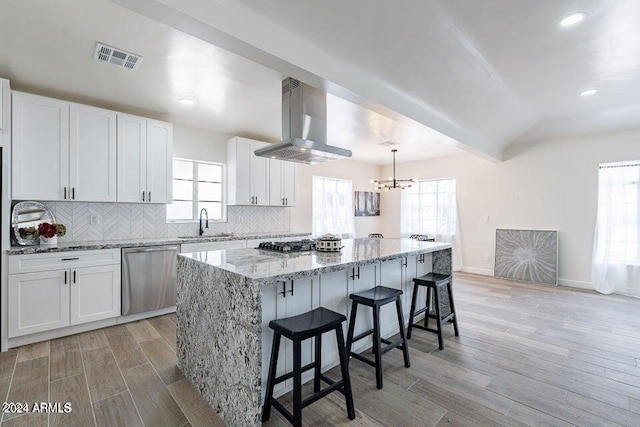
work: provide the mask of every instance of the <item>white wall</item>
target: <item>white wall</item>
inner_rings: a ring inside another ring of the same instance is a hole
[[[312,166],[299,164],[297,168],[297,185],[296,194],[297,207],[290,208],[290,227],[292,232],[312,232],[312,179],[314,175],[352,180],[353,191],[373,191],[373,186],[369,181],[380,177],[380,166],[349,160],[340,160]],[[356,237],[365,237],[370,233],[381,233],[381,216],[355,217],[355,229]],[[383,210],[381,215],[385,215]]]
[[[203,130],[178,124],[174,124],[173,131],[173,153],[174,157],[222,163],[226,163],[226,141],[232,136],[226,134]]]
[[[559,278],[562,285],[590,287],[591,259],[597,204],[598,163],[640,159],[640,131],[585,136],[568,139],[547,141],[528,147],[517,146],[509,148],[504,162],[495,164],[468,154],[440,159],[400,164],[397,173],[402,178],[429,178],[454,177],[457,181],[457,194],[462,242],[463,264],[465,271],[492,274],[495,237],[495,228],[542,229],[554,229],[559,231]],[[383,234],[391,236],[400,236],[400,191],[383,192],[381,204]],[[384,167],[382,175],[388,175],[391,167]],[[483,261],[483,255],[490,255],[492,261]],[[489,215],[489,221],[483,221],[483,215]]]

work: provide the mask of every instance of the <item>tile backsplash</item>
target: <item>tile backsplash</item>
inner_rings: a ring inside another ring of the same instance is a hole
[[[166,205],[153,205],[114,203],[54,202],[42,202],[52,211],[58,223],[64,224],[67,228],[67,233],[60,241],[84,241],[143,238],[173,237],[198,234],[198,223],[166,223]],[[205,229],[205,234],[212,234],[224,232],[231,233],[270,232],[289,232],[289,209],[278,207],[244,206],[229,206],[227,223],[210,223],[209,229]],[[92,216],[95,221],[91,223]]]

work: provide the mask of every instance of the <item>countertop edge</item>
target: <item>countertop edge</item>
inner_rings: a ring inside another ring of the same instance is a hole
[[[89,250],[110,249],[130,247],[139,247],[165,245],[215,242],[240,240],[263,239],[282,237],[289,236],[294,237],[311,235],[311,232],[272,232],[267,233],[245,234],[237,234],[226,236],[217,236],[198,238],[177,238],[170,237],[153,239],[155,238],[144,239],[140,241],[131,240],[113,241],[106,240],[102,242],[74,242],[69,246],[56,246],[48,247],[36,245],[30,246],[13,246],[6,251],[9,256],[16,255],[76,251]]]
[[[437,252],[443,250],[451,249],[453,245],[446,243],[441,243],[440,246],[433,248],[421,248],[400,253],[387,255],[358,261],[354,261],[345,263],[328,265],[306,270],[279,275],[257,278],[253,278],[249,276],[212,265],[184,255],[179,254],[179,257],[183,257],[210,268],[224,271],[249,280],[253,284],[261,286],[267,286],[276,283],[308,277],[345,270],[354,267],[362,266],[409,256]]]

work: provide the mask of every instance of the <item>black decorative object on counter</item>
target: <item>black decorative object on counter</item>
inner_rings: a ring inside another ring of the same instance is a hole
[[[285,242],[261,242],[257,249],[268,250],[278,252],[296,252],[311,251],[316,249],[316,244],[315,240],[309,239],[302,239],[304,240]]]

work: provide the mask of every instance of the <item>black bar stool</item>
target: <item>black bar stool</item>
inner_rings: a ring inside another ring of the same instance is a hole
[[[376,384],[378,389],[382,389],[383,385],[382,364],[382,355],[394,348],[398,348],[403,351],[405,367],[410,368],[410,362],[407,341],[405,334],[404,323],[400,296],[404,293],[400,290],[379,286],[363,292],[351,294],[352,303],[351,314],[347,339],[347,354],[375,368],[376,372]],[[393,342],[380,338],[380,308],[384,305],[395,301],[400,331],[400,339]],[[373,328],[354,337],[355,322],[358,304],[362,304],[373,308]],[[372,334],[373,334],[373,349],[375,362],[351,351],[353,343]],[[381,342],[388,344],[386,348],[381,349]]]
[[[262,416],[262,422],[269,420],[272,406],[284,415],[287,420],[297,427],[302,425],[302,409],[334,391],[338,390],[345,395],[348,416],[351,420],[355,419],[355,413],[350,380],[348,370],[348,357],[346,352],[342,327],[342,323],[347,320],[345,316],[325,308],[321,307],[297,316],[270,321],[269,326],[275,331],[273,340],[265,400]],[[335,329],[337,339],[342,377],[340,381],[334,381],[321,373],[322,334]],[[281,335],[293,341],[293,371],[276,378],[276,371]],[[293,414],[273,397],[274,386],[293,377]],[[303,341],[310,338],[315,338],[315,361],[302,367],[302,353],[301,346]],[[302,373],[314,368],[314,394],[302,401]],[[325,381],[329,386],[320,391],[320,380]]]
[[[442,326],[444,322],[452,322],[454,327],[455,336],[459,336],[457,317],[455,311],[452,289],[452,280],[451,275],[440,274],[436,273],[429,273],[425,275],[414,279],[414,285],[407,337],[410,340],[413,326],[414,327],[438,334],[439,349],[443,350]],[[416,311],[416,305],[419,286],[427,286],[427,291],[426,306]],[[445,313],[445,307],[442,303],[442,297],[443,287],[447,288],[449,304],[449,314]],[[425,313],[424,326],[414,323],[414,317],[424,312]],[[428,322],[430,318],[436,320],[437,329],[433,329],[429,328]],[[431,297],[432,293],[434,302],[433,304],[435,311],[431,312],[430,307]]]

